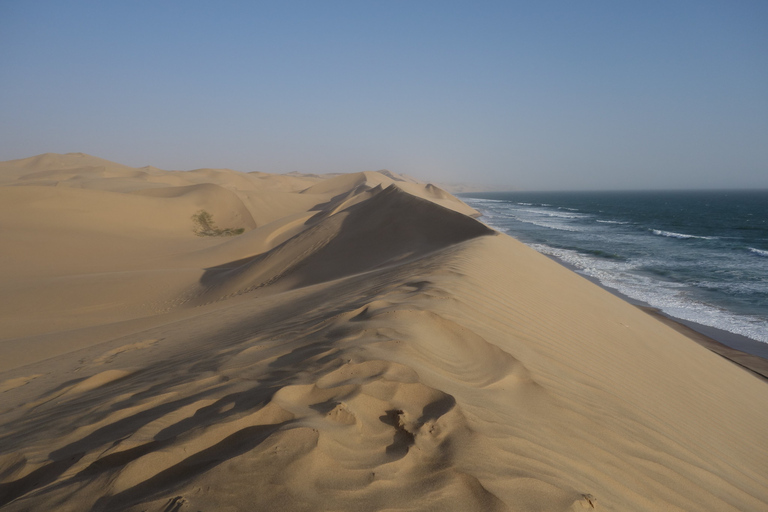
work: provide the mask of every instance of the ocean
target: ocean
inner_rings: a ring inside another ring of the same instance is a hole
[[[768,190],[757,191],[623,192],[529,192],[460,194],[462,200],[482,213],[481,220],[493,228],[510,235],[540,252],[557,258],[581,273],[635,301],[657,308],[669,316],[726,331],[768,344]]]

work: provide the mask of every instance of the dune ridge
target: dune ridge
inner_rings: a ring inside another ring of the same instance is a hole
[[[83,155],[46,156],[0,164],[0,207],[25,217],[20,224],[4,219],[2,235],[15,249],[3,251],[0,325],[7,336],[1,342],[0,510],[84,511],[329,510],[476,511],[674,510],[759,511],[768,506],[768,383],[527,247],[471,218],[476,212],[437,187],[387,171],[330,176],[239,174],[229,170],[165,171],[150,168],[144,173]],[[223,225],[250,218],[243,236],[216,239],[195,236],[183,214],[204,203]],[[90,174],[95,161],[122,182],[122,192],[80,178],[78,188],[51,182]],[[54,250],[44,247],[72,238],[77,245]],[[270,193],[279,195],[279,210],[270,212]]]

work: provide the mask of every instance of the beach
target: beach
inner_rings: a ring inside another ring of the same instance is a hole
[[[81,153],[44,155],[0,163],[0,510],[244,511],[249,510],[756,511],[768,509],[768,386],[763,358],[715,347],[678,324],[632,305],[540,253],[476,220],[480,213],[436,186],[386,170],[334,175],[243,173],[226,169],[179,171],[130,167]]]
[[[764,358],[768,355],[768,260],[763,253],[768,239],[768,190],[703,190],[663,191],[546,192],[488,193],[460,196],[463,200],[483,213],[481,220],[500,232],[509,234],[633,303],[658,309],[666,315],[726,344]]]

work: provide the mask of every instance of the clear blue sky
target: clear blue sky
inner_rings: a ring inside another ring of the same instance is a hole
[[[104,2],[4,0],[0,2],[0,161],[49,152],[84,152],[134,166],[152,165],[167,169],[219,167],[270,172],[348,172],[386,168],[430,180],[494,183],[529,189],[702,188],[768,187],[768,1],[597,0],[529,1],[269,1],[142,1]]]

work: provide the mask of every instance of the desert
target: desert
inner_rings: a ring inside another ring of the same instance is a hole
[[[330,175],[246,173],[225,169],[167,171],[152,167],[134,168],[81,153],[48,154],[0,163],[0,509],[11,511],[248,511],[252,510],[475,511],[755,511],[768,509],[768,387],[762,359],[735,353],[719,355],[677,329],[478,220],[478,212],[437,186],[389,170]]]

